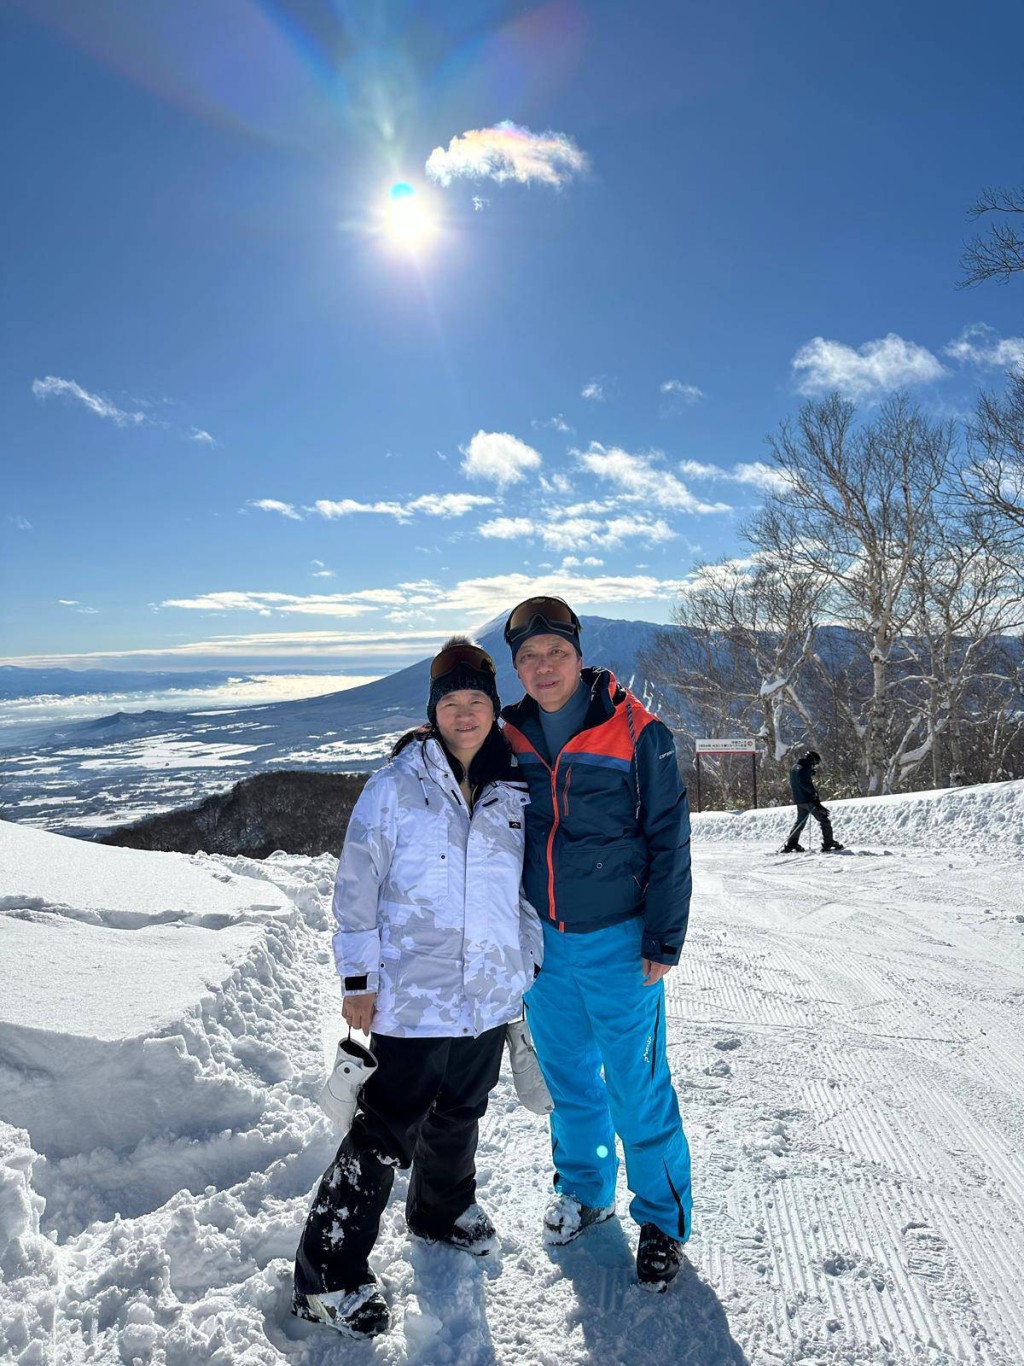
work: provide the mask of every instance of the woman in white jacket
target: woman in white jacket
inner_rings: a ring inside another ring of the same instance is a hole
[[[500,707],[492,659],[464,637],[453,637],[432,661],[427,725],[402,737],[389,764],[369,778],[352,814],[339,863],[334,899],[336,966],[343,982],[343,1015],[352,1027],[369,1032],[379,1066],[364,1086],[353,1124],[320,1184],[296,1255],[294,1312],[353,1336],[370,1337],[387,1329],[390,1314],[368,1262],[398,1167],[412,1167],[405,1210],[411,1233],[479,1255],[491,1251],[496,1230],[475,1201],[475,1155],[479,1123],[499,1073],[506,1024],[521,1014],[523,993],[531,986],[542,956],[542,933],[535,912],[519,896],[528,794],[496,722]]]

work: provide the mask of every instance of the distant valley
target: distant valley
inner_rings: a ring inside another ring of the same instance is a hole
[[[0,805],[5,818],[90,838],[117,826],[194,804],[256,773],[311,768],[322,771],[366,772],[380,765],[397,735],[424,720],[429,676],[428,658],[386,677],[348,690],[305,699],[212,711],[125,710],[65,727],[41,740],[6,751],[0,783]],[[666,628],[650,623],[583,617],[585,662],[607,666],[644,699],[657,706],[656,689],[641,673],[638,658]],[[479,637],[497,662],[499,691],[505,703],[523,694],[498,627],[494,624]]]

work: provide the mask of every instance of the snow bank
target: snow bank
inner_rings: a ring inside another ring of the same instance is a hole
[[[321,993],[332,980],[325,954],[320,980],[309,981],[311,926],[325,923],[321,898],[330,884],[328,869],[265,869],[254,878],[212,859],[96,846],[0,822],[0,955],[5,967],[5,989],[0,998],[0,1116],[28,1133],[33,1150],[46,1159],[37,1172],[35,1188],[46,1195],[46,1224],[65,1233],[90,1221],[149,1210],[177,1192],[236,1180],[306,1143],[311,1116],[295,1105],[296,1094],[312,1096],[322,1074]]]
[[[1007,854],[1024,849],[1024,780],[892,796],[826,802],[838,840],[846,846],[868,844],[891,847],[972,848]],[[709,811],[692,817],[695,841],[769,842],[782,845],[794,821],[795,807],[787,806],[734,814]],[[819,845],[817,822],[810,820],[804,844],[813,848]]]
[[[216,929],[243,919],[291,918],[295,909],[289,897],[270,885],[263,896],[248,877],[240,882],[228,868],[206,859],[97,845],[83,841],[70,847],[62,838],[28,827],[0,820],[0,912],[30,910],[126,929],[163,922],[202,925]]]

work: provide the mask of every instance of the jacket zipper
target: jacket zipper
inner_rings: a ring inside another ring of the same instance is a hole
[[[521,731],[518,731],[521,737],[542,764],[549,769],[551,785],[551,794],[553,821],[547,842],[546,853],[548,877],[549,919],[556,924],[559,932],[564,932],[564,922],[558,921],[556,912],[554,883],[553,845],[560,821],[559,803],[557,793],[557,775],[561,752],[553,767],[547,762]]]
[[[549,918],[557,923],[560,932],[564,932],[564,924],[557,920],[555,901],[553,850],[555,836],[560,822],[560,816],[557,792],[557,774],[561,755],[558,756],[553,767],[549,766],[551,789],[553,820],[547,843],[548,884],[549,906]]]
[[[569,790],[571,785],[574,768],[569,766],[563,792],[563,815],[567,820],[569,813]]]

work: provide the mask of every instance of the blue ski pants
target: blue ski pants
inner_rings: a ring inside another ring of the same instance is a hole
[[[629,1212],[637,1223],[652,1222],[671,1237],[684,1240],[690,1235],[691,1205],[690,1157],[666,1056],[664,984],[644,985],[641,961],[642,921],[637,919],[586,933],[562,933],[544,924],[545,955],[542,969],[526,999],[526,1010],[540,1065],[555,1104],[550,1120],[556,1188],[591,1206],[604,1207],[614,1202],[618,1164],[616,1133],[624,1149],[628,1188],[634,1193]]]

